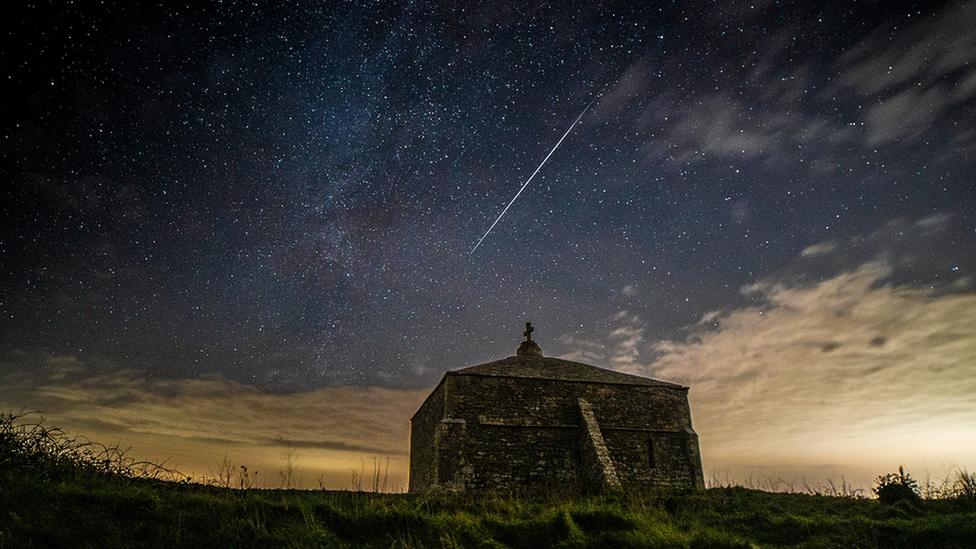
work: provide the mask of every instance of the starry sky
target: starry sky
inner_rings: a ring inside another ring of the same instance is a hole
[[[270,486],[285,451],[301,457],[306,486],[349,487],[349,470],[389,459],[392,483],[405,486],[408,418],[445,371],[513,355],[528,320],[545,354],[688,385],[708,477],[861,478],[863,483],[904,463],[936,475],[976,463],[976,116],[976,7],[968,2],[657,1],[600,3],[352,2],[33,2],[3,21],[0,171],[0,410],[34,409],[72,430],[206,476],[228,459],[261,463]],[[513,203],[512,199],[551,151],[552,155]]]

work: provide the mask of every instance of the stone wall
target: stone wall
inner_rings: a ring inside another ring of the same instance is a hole
[[[446,391],[445,380],[443,380],[428,397],[411,420],[409,486],[409,492],[426,492],[435,486],[437,473],[436,463],[438,443],[436,432],[444,416],[444,403]]]
[[[584,398],[592,404],[596,417],[602,428],[631,428],[670,431],[690,429],[691,425],[686,388],[604,384],[555,380],[466,375],[453,375],[448,372],[443,380],[450,385],[449,396],[445,402],[444,417],[463,419],[469,423],[501,423],[511,425],[578,425],[577,398]]]
[[[562,428],[518,427],[486,424],[474,425],[452,420],[441,423],[438,461],[439,489],[450,491],[482,492],[491,491],[509,491],[515,489],[546,489],[576,485],[577,463],[576,427]]]
[[[551,487],[593,488],[607,483],[594,477],[594,467],[588,455],[579,400],[588,402],[620,484],[624,490],[658,487],[703,488],[697,436],[692,429],[686,387],[592,383],[573,381],[455,374],[449,371],[412,420],[410,471],[410,491],[446,490],[471,492],[545,489]]]
[[[704,489],[697,435],[693,433],[621,429],[603,429],[603,436],[610,455],[614,461],[618,478],[623,486],[650,488],[655,487]]]

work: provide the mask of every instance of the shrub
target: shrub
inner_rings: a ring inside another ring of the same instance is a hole
[[[900,501],[907,501],[911,503],[919,502],[920,498],[917,482],[911,478],[909,474],[905,473],[903,467],[899,467],[898,474],[891,473],[878,477],[876,486],[873,490],[882,504],[888,505],[896,503]]]
[[[958,472],[955,480],[952,485],[950,495],[952,497],[971,502],[976,502],[976,473],[968,473],[965,469]]]
[[[107,446],[78,437],[72,437],[57,427],[50,428],[42,425],[41,421],[30,421],[28,412],[0,412],[0,472],[38,479],[56,479],[98,476],[117,479],[159,479],[164,478],[177,479],[182,476],[153,463],[133,460],[125,455],[125,451],[116,446]]]

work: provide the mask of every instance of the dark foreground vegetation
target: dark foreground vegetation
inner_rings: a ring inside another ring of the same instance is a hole
[[[348,547],[352,548],[471,547],[503,548],[580,547],[746,548],[750,547],[969,548],[976,546],[976,496],[974,475],[963,473],[935,497],[921,498],[913,480],[903,472],[879,477],[875,498],[774,493],[735,487],[709,489],[704,493],[582,496],[569,494],[475,498],[321,491],[245,489],[170,480],[169,472],[156,466],[127,461],[121,451],[63,436],[60,431],[24,421],[24,415],[0,415],[0,548],[141,547]]]

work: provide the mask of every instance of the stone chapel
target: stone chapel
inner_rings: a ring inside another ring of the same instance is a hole
[[[704,489],[698,437],[692,426],[687,387],[571,361],[545,357],[531,336],[533,328],[526,322],[525,338],[514,357],[447,372],[411,419],[409,493],[442,492],[476,493],[523,491],[569,488],[589,492],[610,490],[638,491],[655,488]]]

